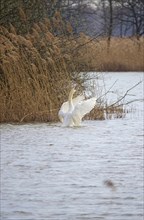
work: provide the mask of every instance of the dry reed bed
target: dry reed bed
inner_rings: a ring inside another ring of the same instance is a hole
[[[75,65],[77,65],[77,69],[80,69],[80,71],[144,71],[144,39],[142,36],[139,41],[137,39],[133,38],[134,39],[128,38],[112,38],[111,41],[109,50],[108,52],[107,44],[107,40],[106,38],[102,38],[91,40],[92,39],[82,34],[78,42],[73,43],[73,48],[74,46],[75,50],[73,50],[74,58]],[[77,54],[76,59],[75,58],[75,54],[76,56]]]
[[[79,75],[79,71],[104,70],[111,70],[115,71],[130,70],[135,70],[139,71],[144,69],[143,58],[143,38],[139,42],[129,39],[112,39],[109,53],[107,53],[107,43],[106,39],[99,39],[93,40],[89,37],[82,34],[78,37],[73,35],[71,26],[67,23],[65,29],[63,28],[64,35],[61,34],[57,38],[52,32],[52,26],[47,18],[43,23],[35,24],[31,32],[24,37],[17,34],[15,28],[11,25],[10,31],[3,27],[0,28],[1,41],[0,70],[0,85],[1,89],[0,96],[0,110],[1,108],[0,122],[12,122],[47,121],[52,121],[57,120],[57,113],[62,102],[66,100],[73,80],[77,83],[78,90],[81,90],[83,82]],[[87,118],[92,119],[104,119],[104,110],[102,106],[95,108]],[[62,30],[58,21],[58,19],[53,19],[53,26],[57,32]],[[64,34],[67,33],[67,38]]]
[[[100,42],[102,46],[103,49],[101,54],[100,59],[98,59],[99,64],[101,65],[101,69],[104,71],[144,71],[144,38],[142,38],[138,41],[137,39],[123,38],[122,39],[118,38],[113,38],[111,42],[110,50],[108,56],[105,52],[107,45],[106,41],[104,41]]]
[[[48,30],[47,20],[45,23],[34,27],[32,33],[24,37],[17,35],[14,28],[10,32],[2,26],[0,30],[1,36],[1,54],[0,79],[1,83],[0,104],[1,113],[0,118],[0,122],[9,122],[32,121],[52,121],[57,120],[57,112],[61,102],[63,102],[69,90],[71,82],[66,67],[65,62],[60,50],[56,45],[58,39],[51,34]]]

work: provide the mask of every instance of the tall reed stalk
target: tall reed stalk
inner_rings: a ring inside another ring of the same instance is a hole
[[[58,40],[53,34],[48,31],[46,22],[41,25],[35,25],[31,34],[24,37],[16,34],[14,30],[10,32],[2,26],[0,30],[1,40],[0,86],[1,87],[0,98],[0,107],[1,111],[0,118],[0,122],[9,122],[32,121],[52,121],[57,120],[57,113],[61,102],[64,101],[70,88],[71,81],[62,55],[60,49],[56,44]]]
[[[83,90],[83,82],[87,79],[80,77],[79,72],[82,71],[140,71],[144,70],[143,55],[143,48],[144,42],[142,37],[139,41],[128,39],[121,39],[115,38],[111,39],[111,47],[108,55],[106,47],[107,45],[106,39],[92,39],[82,33],[78,36],[73,35],[71,25],[68,23],[64,24],[58,12],[51,22],[46,18],[42,24],[42,22],[35,24],[30,33],[24,36],[18,35],[16,29],[10,24],[10,31],[3,27],[0,27],[0,37],[1,41],[0,56],[0,108],[1,112],[0,117],[0,122],[18,122],[41,121],[54,121],[58,119],[57,115],[60,105],[66,100],[73,81],[77,84],[79,91]],[[104,110],[101,108],[96,108],[90,118],[100,119],[104,118]]]
[[[89,37],[82,34],[79,38],[77,42],[73,42],[73,55],[75,64],[80,71],[144,71],[144,38],[142,37],[138,40],[135,38],[111,38],[111,45],[109,49],[109,53],[107,53],[107,39],[105,38],[101,38],[93,39],[93,40]]]

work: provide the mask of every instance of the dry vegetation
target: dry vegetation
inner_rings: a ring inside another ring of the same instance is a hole
[[[83,71],[136,71],[144,71],[144,39],[143,37],[138,40],[135,38],[113,38],[112,37],[109,52],[107,49],[107,39],[105,38],[100,38],[93,40],[90,38],[86,36],[82,35],[80,39],[78,40],[80,41],[76,51],[74,51],[74,56],[78,51],[78,55],[76,60],[75,61],[82,72]]]
[[[79,78],[79,71],[90,71],[94,70],[111,71],[133,70],[138,71],[144,70],[143,57],[143,38],[139,42],[129,39],[112,39],[109,54],[107,52],[107,40],[92,40],[83,34],[78,37],[72,36],[72,29],[70,25],[66,24],[63,30],[63,34],[56,36],[52,33],[51,24],[47,18],[43,23],[35,24],[30,34],[23,36],[17,34],[15,28],[11,25],[10,31],[3,27],[0,28],[1,47],[0,60],[0,86],[1,90],[0,95],[0,107],[1,111],[0,118],[0,122],[13,122],[46,121],[52,121],[57,120],[57,113],[61,104],[66,98],[71,86],[72,81],[75,80],[80,91],[82,84],[81,80]],[[104,119],[104,109],[101,107],[94,110],[90,118],[97,119]],[[61,28],[57,15],[53,21],[53,26],[58,33]]]
[[[44,24],[39,25],[35,25],[31,34],[24,37],[17,35],[13,26],[11,32],[1,26],[1,59],[0,76],[1,86],[0,101],[1,116],[0,121],[3,122],[9,121],[13,122],[26,121],[52,121],[57,119],[57,110],[61,102],[64,101],[65,97],[69,90],[71,81],[66,67],[64,58],[60,52],[60,48],[56,46],[58,39],[51,34],[48,30],[48,21],[46,20]]]

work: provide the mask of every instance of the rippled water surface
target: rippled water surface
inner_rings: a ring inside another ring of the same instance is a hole
[[[143,101],[136,103],[134,112],[127,114],[125,118],[100,121],[84,121],[81,128],[65,128],[61,127],[60,123],[52,124],[33,124],[15,125],[7,124],[1,125],[1,192],[1,204],[2,220],[98,220],[143,220],[143,214],[143,139]],[[106,82],[108,86],[118,78],[118,84],[116,89],[124,91],[142,78],[142,73],[114,73],[108,73]],[[132,92],[130,98],[143,98],[142,83]],[[109,184],[104,183],[110,180],[113,185]]]

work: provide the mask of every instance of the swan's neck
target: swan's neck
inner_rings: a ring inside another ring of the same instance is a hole
[[[72,102],[73,95],[75,91],[76,90],[72,89],[69,94],[68,100],[69,104],[69,111],[72,111],[74,107],[73,104],[73,100]]]

